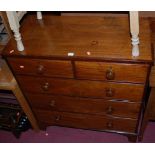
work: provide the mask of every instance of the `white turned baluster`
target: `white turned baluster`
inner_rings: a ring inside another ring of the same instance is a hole
[[[11,29],[14,33],[14,36],[17,43],[17,48],[19,51],[23,51],[24,49],[24,47],[21,39],[21,35],[19,31],[20,25],[19,26],[19,21],[17,13],[14,11],[7,11],[7,13],[6,11],[7,15]]]
[[[37,19],[42,19],[42,13],[39,11],[37,11]]]
[[[132,48],[132,56],[136,57],[139,56],[139,36],[138,38],[139,32],[139,20],[138,11],[130,11],[130,30],[132,37],[132,39],[131,37],[133,47]]]
[[[17,43],[17,48],[19,51],[23,51],[24,49],[24,48],[21,38],[21,33],[20,35],[19,29],[15,29],[13,30],[15,39]]]

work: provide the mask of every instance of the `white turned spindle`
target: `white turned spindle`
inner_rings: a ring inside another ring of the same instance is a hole
[[[132,36],[131,41],[132,39],[132,47],[133,45],[132,50],[132,56],[136,57],[139,56],[139,36],[138,38],[139,32],[139,18],[138,11],[130,11],[130,31]]]
[[[20,26],[19,23],[18,15],[17,15],[16,11],[7,11],[7,13],[6,11],[9,22],[11,30],[14,32],[14,36],[17,43],[17,47],[18,51],[23,51],[24,49],[24,47],[21,39],[21,35],[19,31]]]
[[[21,34],[19,33],[19,29],[15,30],[17,29],[15,29],[13,30],[15,39],[17,43],[17,48],[19,51],[23,51],[24,49],[24,48],[21,38]]]
[[[37,19],[42,19],[42,15],[41,11],[37,11]]]

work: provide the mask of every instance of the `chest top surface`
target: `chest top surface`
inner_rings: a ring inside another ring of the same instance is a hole
[[[149,20],[146,18],[140,19],[140,35],[139,33],[140,41],[140,56],[133,58],[131,52],[132,50],[130,33],[129,26],[129,21],[127,17],[84,17],[60,16],[44,15],[42,20],[37,20],[35,15],[27,15],[23,21],[21,25],[21,32],[25,48],[26,49],[22,52],[17,51],[16,46],[14,39],[11,39],[3,53],[5,56],[18,57],[16,56],[27,57],[43,57],[50,58],[76,59],[83,59],[106,60],[113,60],[124,61],[139,62],[137,61],[146,62],[152,62],[151,42],[150,27]],[[71,55],[68,53],[74,53]]]

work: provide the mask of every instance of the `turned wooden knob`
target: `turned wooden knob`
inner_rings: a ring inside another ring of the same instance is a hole
[[[106,79],[109,80],[114,80],[115,76],[115,74],[111,66],[108,70],[107,68],[106,75]]]
[[[43,74],[44,70],[44,66],[42,65],[38,65],[37,68],[37,73],[39,74]]]
[[[59,121],[61,118],[61,116],[56,116],[55,119],[55,121]]]
[[[113,113],[113,109],[112,106],[108,106],[108,108],[106,110],[107,114],[112,114]]]
[[[47,82],[43,84],[42,88],[44,91],[48,91],[49,90],[49,86],[50,86],[48,82]]]
[[[114,89],[110,88],[106,88],[105,92],[106,90],[106,97],[113,97],[115,93]]]
[[[107,122],[107,128],[109,129],[113,128],[113,123],[111,122]]]
[[[55,100],[51,100],[50,102],[50,106],[52,107],[56,107],[54,106],[56,105]]]

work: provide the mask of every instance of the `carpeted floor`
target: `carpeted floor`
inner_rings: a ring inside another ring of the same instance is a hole
[[[52,127],[48,127],[46,133],[45,131],[41,131],[38,133],[33,132],[35,131],[29,130],[27,131],[22,133],[20,138],[18,139],[16,139],[12,133],[6,131],[0,130],[0,142],[3,143],[127,143],[128,141],[127,137],[122,135],[109,133],[103,132],[92,131],[88,130],[74,129],[62,127],[58,127],[54,126]],[[143,141],[141,142],[147,143],[151,143],[155,142],[155,122],[150,122],[146,130]]]

